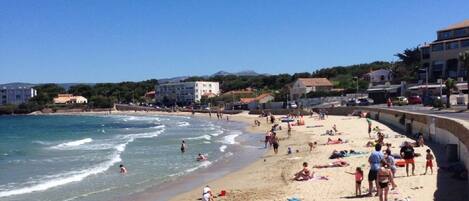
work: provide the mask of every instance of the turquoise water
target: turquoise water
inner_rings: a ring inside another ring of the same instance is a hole
[[[101,116],[0,116],[0,200],[111,200],[137,192],[173,179],[178,176],[187,174],[210,166],[217,161],[234,155],[230,152],[238,145],[236,138],[242,134],[242,127],[240,123],[202,119],[178,116],[132,116],[105,115]],[[195,156],[199,153],[208,154],[209,160],[204,162],[195,162]],[[185,154],[180,154],[180,143],[183,139],[187,141],[188,149]],[[118,168],[119,164],[124,164],[129,171],[127,175],[121,175]]]

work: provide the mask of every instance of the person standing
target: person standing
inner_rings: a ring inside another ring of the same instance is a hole
[[[382,152],[381,153],[381,148],[382,148],[381,144],[376,144],[375,147],[375,151],[372,152],[369,157],[368,161],[370,165],[370,170],[368,174],[368,178],[369,186],[368,196],[372,196],[373,187],[373,183],[375,183],[376,187],[378,187],[377,176],[379,170],[381,166],[381,162],[384,158],[384,156]]]
[[[389,185],[394,183],[392,175],[391,170],[387,168],[389,166],[388,165],[385,160],[382,160],[381,162],[381,166],[379,169],[377,178],[378,184],[377,188],[379,196],[379,200],[382,201],[388,201],[388,200]]]
[[[415,153],[411,143],[410,143],[406,141],[400,151],[401,158],[402,157],[405,161],[406,169],[406,173],[408,177],[409,175],[409,164],[413,165],[412,166],[412,175],[415,175],[414,170],[415,172],[415,163],[414,159]]]
[[[180,146],[181,153],[185,153],[186,147],[185,141],[183,140],[182,139],[181,148]]]
[[[369,138],[371,138],[372,124],[372,122],[370,118],[365,119],[367,120],[368,126],[368,132]]]
[[[274,153],[277,154],[278,152],[279,145],[278,141],[278,137],[277,137],[275,132],[274,131],[271,137],[271,139],[272,145],[274,149]]]

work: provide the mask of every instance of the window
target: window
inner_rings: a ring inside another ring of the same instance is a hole
[[[445,31],[443,32],[439,32],[438,35],[438,39],[441,40],[450,38],[452,34],[451,35],[451,31]]]
[[[469,40],[462,40],[461,43],[461,47],[469,47]]]
[[[440,44],[433,44],[432,46],[432,50],[433,52],[438,51],[442,51],[443,49],[443,43],[438,43]]]
[[[454,33],[455,37],[459,37],[467,35],[467,29],[458,29],[454,31]]]
[[[453,49],[455,49],[459,48],[459,42],[457,41],[453,42],[446,43],[446,50]]]

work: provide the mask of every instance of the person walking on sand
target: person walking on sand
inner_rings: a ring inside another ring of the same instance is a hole
[[[278,152],[279,145],[278,141],[278,137],[277,137],[275,132],[274,132],[271,137],[271,139],[272,145],[274,149],[274,153],[277,154]]]
[[[269,144],[271,140],[272,133],[273,132],[269,131],[267,133],[266,131],[265,140],[265,148],[267,149],[268,148],[268,144]]]
[[[184,140],[182,140],[181,147],[180,146],[181,153],[185,153],[186,148],[186,144]]]
[[[377,188],[379,196],[379,200],[382,201],[388,201],[389,184],[394,184],[394,183],[392,175],[391,170],[387,168],[388,165],[385,160],[382,160],[381,162],[381,166],[379,169],[377,178],[378,184]]]
[[[434,158],[433,154],[432,154],[430,149],[427,149],[426,152],[427,153],[426,156],[426,164],[424,176],[425,174],[426,176],[428,168],[430,168],[431,172],[432,175],[433,173],[433,162]]]
[[[378,187],[377,176],[379,170],[381,166],[381,162],[384,158],[384,156],[382,152],[381,153],[381,148],[382,148],[381,144],[376,144],[375,147],[375,151],[373,151],[370,155],[368,159],[368,161],[370,165],[370,169],[368,174],[368,178],[369,186],[368,196],[372,196],[373,188],[373,183],[377,184],[376,185],[376,187]]]
[[[415,153],[413,148],[411,144],[407,141],[406,141],[400,151],[400,153],[401,157],[405,160],[406,172],[407,176],[409,176],[409,164],[413,165],[412,166],[412,175],[415,175],[415,163],[414,159]]]

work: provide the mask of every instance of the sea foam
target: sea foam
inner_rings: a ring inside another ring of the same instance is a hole
[[[53,149],[61,149],[78,146],[88,143],[92,142],[94,140],[91,138],[86,138],[84,139],[73,141],[63,143],[50,147]]]
[[[13,190],[0,191],[0,197],[8,197],[8,196],[24,194],[39,191],[43,191],[55,187],[82,180],[89,176],[98,174],[107,171],[111,167],[117,163],[122,161],[121,157],[121,153],[125,151],[127,144],[139,138],[151,138],[155,137],[164,132],[164,129],[153,132],[132,134],[126,135],[122,138],[126,140],[122,143],[114,146],[115,151],[109,158],[108,160],[86,169],[74,171],[71,171],[59,174],[53,175],[48,175],[41,178],[43,179],[39,179],[32,185],[27,187],[19,188],[11,189]],[[92,138],[85,138],[85,139],[64,143],[57,145],[58,147],[77,146],[87,143],[92,142]]]

